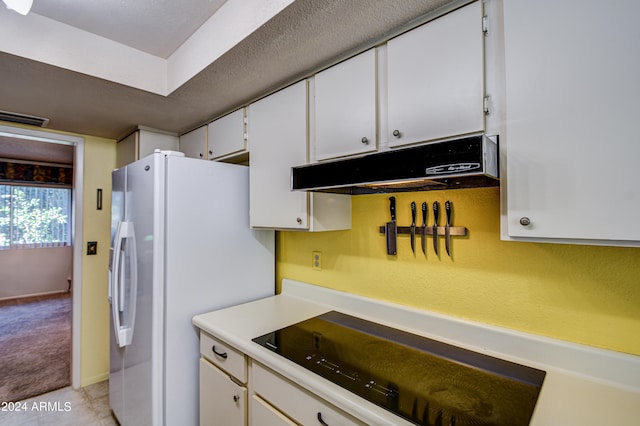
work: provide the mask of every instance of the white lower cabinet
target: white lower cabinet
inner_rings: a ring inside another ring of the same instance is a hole
[[[248,422],[247,409],[248,405],[247,400],[248,391],[246,385],[248,377],[247,370],[247,359],[244,354],[221,340],[201,331],[200,336],[200,350],[201,354],[199,370],[199,390],[200,426],[246,426]]]
[[[268,402],[271,407],[266,407],[276,410],[297,423],[304,425],[326,425],[337,426],[364,425],[366,424],[344,412],[320,398],[260,364],[254,362],[252,366],[251,384],[253,394]],[[252,418],[252,425],[258,425],[263,424],[259,418]],[[293,424],[291,423],[273,423],[277,424]],[[253,405],[256,399],[251,399]]]
[[[200,362],[200,384],[199,388],[200,400],[200,425],[239,426],[247,425],[247,388],[237,383],[227,374],[213,365],[205,359],[201,357]]]
[[[240,351],[211,335],[201,331],[200,336],[200,352],[201,350],[199,381],[200,425],[205,426],[271,426],[312,425],[350,426],[366,424],[312,393],[250,358]]]

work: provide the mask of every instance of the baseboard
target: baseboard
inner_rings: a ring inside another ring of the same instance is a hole
[[[13,296],[0,298],[0,301],[6,301],[15,299],[19,299],[33,297],[49,295],[69,293],[69,291],[65,290],[54,290],[56,291],[43,292],[39,293],[27,294]]]
[[[81,388],[88,386],[107,380],[109,376],[108,372],[107,372],[81,380]]]

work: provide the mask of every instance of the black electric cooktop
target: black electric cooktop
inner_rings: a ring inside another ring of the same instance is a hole
[[[364,320],[335,311],[327,313],[253,339],[257,343],[361,397],[394,413],[415,424],[436,426],[473,425],[520,426],[529,424],[545,375],[543,371],[464,349]]]

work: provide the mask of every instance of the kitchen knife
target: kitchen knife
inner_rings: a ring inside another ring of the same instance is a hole
[[[387,253],[389,255],[397,255],[397,237],[396,214],[396,200],[394,196],[390,197],[389,196],[390,206],[391,221],[386,223],[386,227],[385,232],[386,233]]]
[[[415,220],[416,222],[416,204],[413,200],[410,205],[411,211],[412,221],[410,230],[411,246],[412,252],[415,253],[415,243],[416,225]]]
[[[434,223],[432,229],[433,244],[436,255],[438,255],[438,229],[439,209],[439,205],[438,201],[433,202]]]
[[[421,245],[423,253],[424,254],[426,254],[426,234],[427,234],[426,230],[427,226],[426,227],[427,217],[427,203],[423,202],[421,207],[422,213],[422,217],[421,238]]]
[[[448,256],[451,256],[450,251],[450,237],[451,215],[451,203],[448,199],[445,203],[446,222],[445,229],[445,241],[446,251]]]

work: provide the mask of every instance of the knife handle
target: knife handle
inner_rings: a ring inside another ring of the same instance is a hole
[[[411,210],[412,221],[412,225],[415,225],[416,217],[416,203],[413,201],[412,201],[410,206]]]
[[[393,197],[389,197],[390,205],[390,209],[391,219],[392,221],[396,221],[396,198],[392,196]]]
[[[423,202],[421,206],[422,214],[422,219],[423,225],[425,225],[426,227],[427,217],[427,203],[425,202]]]
[[[433,204],[434,222],[434,226],[436,226],[438,225],[439,215],[439,205],[438,201],[435,201]]]
[[[452,214],[451,207],[451,203],[448,199],[445,203],[446,222],[446,226],[450,226],[451,222],[451,212]]]

